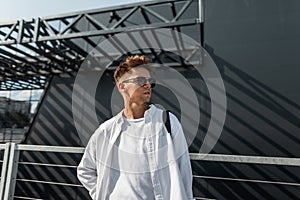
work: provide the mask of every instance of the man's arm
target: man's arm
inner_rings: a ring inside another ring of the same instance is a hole
[[[183,154],[179,160],[178,165],[182,178],[185,189],[188,199],[189,200],[194,200],[193,196],[192,185],[193,177],[191,168],[190,159],[188,151],[185,151],[187,152]]]
[[[96,192],[97,178],[96,161],[95,156],[96,158],[95,148],[95,144],[93,140],[93,136],[92,136],[86,148],[80,163],[77,168],[77,176],[79,180],[82,184],[89,192],[90,196],[94,199],[95,199]]]
[[[190,160],[187,143],[184,135],[182,127],[176,116],[170,113],[172,136],[176,141],[173,142],[177,143],[175,145],[176,149],[175,150],[176,154],[179,158],[177,161],[180,172],[185,189],[188,200],[194,200],[193,195],[192,187],[193,177]]]

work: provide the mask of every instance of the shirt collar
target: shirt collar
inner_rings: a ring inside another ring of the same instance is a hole
[[[124,124],[124,120],[123,116],[124,108],[122,111],[118,113],[115,117],[115,129],[116,127],[115,131],[113,131],[111,139],[112,143],[116,143],[115,142],[122,131],[122,125]],[[149,109],[145,111],[145,115],[144,113],[145,120],[147,118],[149,118],[154,115],[154,113],[156,110],[156,106],[152,104],[151,104]],[[149,121],[148,119],[147,121]]]
[[[124,108],[122,111],[118,113],[115,117],[115,121],[117,124],[117,126],[121,127],[121,126],[124,122],[123,114],[124,110]],[[149,109],[146,110],[144,116],[145,117],[152,116],[154,113],[156,109],[156,106],[152,104],[151,104]]]

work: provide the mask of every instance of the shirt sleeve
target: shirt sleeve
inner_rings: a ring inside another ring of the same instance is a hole
[[[193,195],[192,187],[192,183],[193,177],[191,168],[190,159],[188,151],[179,159],[179,160],[178,164],[179,168],[182,178],[188,200],[194,200]]]
[[[96,160],[95,143],[93,135],[90,139],[80,162],[77,168],[77,176],[79,180],[82,184],[89,192],[90,196],[94,199],[95,199],[96,191],[97,179]]]
[[[193,177],[188,148],[182,127],[179,121],[176,117],[176,116],[170,113],[171,129],[172,134],[172,138],[178,137],[181,139],[176,139],[176,144],[179,140],[181,144],[176,145],[177,150],[180,149],[184,149],[183,153],[179,158],[177,162],[178,166],[182,179],[183,184],[185,188],[186,193],[188,200],[194,200],[193,195],[192,187]]]

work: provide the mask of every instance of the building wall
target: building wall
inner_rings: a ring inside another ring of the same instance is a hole
[[[280,0],[276,1],[268,0],[264,1],[205,0],[205,47],[221,70],[227,93],[227,114],[224,129],[212,153],[235,155],[273,156],[296,158],[300,156],[299,145],[300,115],[299,104],[300,100],[299,87],[300,82],[298,77],[300,72],[299,64],[300,58],[298,54],[300,50],[300,1],[287,1]],[[223,199],[299,199],[299,186],[248,182],[241,181],[214,179],[207,179],[203,178],[195,181],[198,195],[210,198]],[[298,183],[300,175],[299,168],[293,167],[258,165],[234,164],[203,162],[193,162],[196,174],[204,176],[212,176],[229,178]]]

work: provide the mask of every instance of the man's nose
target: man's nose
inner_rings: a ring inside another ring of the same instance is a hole
[[[145,88],[149,88],[150,90],[151,86],[150,82],[148,82],[142,86]]]

